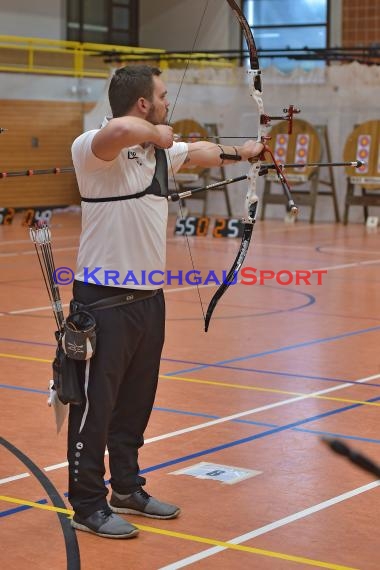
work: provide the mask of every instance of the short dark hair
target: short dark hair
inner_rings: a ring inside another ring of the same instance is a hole
[[[153,80],[153,76],[159,76],[162,72],[158,68],[145,65],[132,65],[117,69],[111,79],[108,92],[109,100],[112,112],[114,118],[124,116],[129,111],[141,96],[150,101],[152,101],[154,87]]]

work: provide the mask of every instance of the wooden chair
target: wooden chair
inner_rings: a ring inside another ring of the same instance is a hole
[[[380,120],[371,120],[357,126],[347,139],[344,150],[344,161],[362,160],[365,165],[359,168],[351,167],[346,167],[347,183],[347,190],[345,199],[344,224],[348,224],[349,210],[351,206],[363,206],[365,222],[368,219],[368,206],[380,206]],[[360,195],[355,195],[356,188],[360,191]]]
[[[293,131],[291,135],[288,134],[288,121],[283,121],[274,126],[270,132],[271,139],[269,145],[278,163],[294,163],[319,162],[324,154],[331,163],[331,155],[326,126],[314,126],[304,120],[293,119]],[[328,180],[320,179],[320,169],[313,167],[306,167],[302,168],[286,168],[285,174],[292,187],[292,193],[298,206],[307,206],[311,208],[309,221],[313,224],[315,217],[316,203],[318,194],[332,197],[336,222],[340,220],[334,180],[333,169],[328,167]],[[272,192],[272,185],[278,183],[274,170],[266,175],[262,200],[261,219],[265,219],[265,212],[267,204],[286,204],[286,199],[282,192]],[[328,186],[331,190],[320,192],[320,185]],[[299,186],[308,184],[307,188],[297,189],[293,186]]]

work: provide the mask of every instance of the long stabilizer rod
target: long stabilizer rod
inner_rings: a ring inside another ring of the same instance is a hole
[[[346,457],[348,459],[353,463],[368,472],[375,475],[376,477],[380,478],[380,466],[363,454],[352,449],[348,445],[342,441],[337,439],[323,438],[321,440],[325,443],[336,453]]]

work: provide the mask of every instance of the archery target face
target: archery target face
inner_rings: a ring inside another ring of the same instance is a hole
[[[274,151],[274,156],[277,162],[284,164],[286,162],[287,150],[288,150],[289,136],[288,134],[277,134],[276,139]]]
[[[307,134],[298,134],[296,139],[295,158],[295,164],[304,164],[307,162],[309,150],[310,140],[310,136]],[[307,168],[306,167],[297,169],[299,171],[303,171]]]
[[[359,135],[357,145],[356,159],[364,162],[365,164],[357,169],[356,167],[356,172],[363,174],[368,172],[368,166],[370,153],[371,145],[372,140],[371,135],[367,135]]]

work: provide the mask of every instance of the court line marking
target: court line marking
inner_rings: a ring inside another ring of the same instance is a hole
[[[251,415],[293,403],[301,401],[314,396],[328,393],[352,386],[352,384],[339,384],[341,385],[331,387],[320,391],[310,393],[309,395],[300,396],[277,402],[242,412],[237,413],[214,420],[172,432],[151,438],[149,441],[157,441],[192,431],[194,431],[222,423],[248,415]],[[373,379],[379,378],[380,374],[376,374],[356,380],[358,384]]]
[[[343,380],[342,378],[330,377],[302,374],[294,372],[287,372],[265,369],[251,368],[239,366],[231,366],[214,363],[213,364],[204,362],[170,358],[166,357],[161,357],[162,362],[179,363],[198,365],[217,369],[232,370],[240,372],[252,372],[265,375],[277,376],[287,378],[309,380],[314,380],[328,382],[351,382],[355,385],[356,381]],[[49,342],[42,342],[27,340],[12,338],[0,337],[0,342],[7,342],[17,344],[26,344],[32,346],[42,346],[52,348],[56,348],[56,343]],[[23,389],[43,393],[45,391],[18,387],[2,384],[0,384],[0,387],[12,389]],[[380,384],[371,384],[372,387],[380,387]]]
[[[23,309],[9,311],[0,313],[0,317],[5,316],[12,315],[25,314],[35,312],[43,311],[52,309],[51,304],[46,306],[42,306]],[[169,293],[182,292],[191,290],[195,291],[196,285],[191,285],[187,286],[175,287],[168,289],[164,289],[165,295]],[[208,284],[202,284],[198,285],[198,288],[216,288],[216,283],[210,283]],[[61,305],[65,308],[69,307],[69,303],[66,303]],[[237,284],[241,284],[241,280],[237,280]],[[292,274],[296,274],[293,270]]]
[[[293,427],[289,430],[323,437],[347,439],[349,440],[369,443],[380,444],[380,439],[345,434],[340,432],[335,432],[318,430],[307,428]],[[221,417],[217,415],[209,413],[194,412],[175,408],[169,408],[161,406],[154,406],[153,411],[167,413],[178,415],[213,419]],[[270,428],[281,428],[280,424],[276,423],[263,422],[246,419],[237,419],[231,421],[233,422],[251,426]],[[21,387],[17,387],[3,384],[0,384],[0,388],[17,390],[39,394],[46,395],[46,391]],[[345,407],[344,409],[340,409],[340,411],[345,411],[349,408]],[[26,477],[28,474],[23,474],[20,478]],[[374,386],[380,386],[380,384],[374,384]],[[352,410],[354,406],[349,406]],[[372,402],[367,400],[365,403]],[[358,403],[355,407],[362,404]]]
[[[360,404],[354,404],[341,408],[337,408],[316,415],[293,421],[290,423],[275,426],[246,437],[235,440],[209,448],[203,449],[194,453],[172,459],[166,461],[146,468],[141,470],[141,474],[152,472],[161,469],[169,467],[201,457],[205,455],[214,454],[226,449],[247,443],[286,431],[291,430],[309,423],[319,421],[328,417],[348,411],[360,407]],[[45,468],[47,471],[56,469],[67,466],[67,462]],[[244,422],[244,420],[237,419],[230,421],[237,422]],[[379,396],[373,400],[380,400]],[[148,439],[145,443],[152,443]],[[106,450],[105,455],[108,455],[108,450]],[[259,427],[268,427],[264,425]]]
[[[347,265],[344,266],[341,266],[339,268],[342,268],[342,267],[347,267]],[[341,567],[339,566],[339,568],[345,568],[345,567]],[[180,289],[180,290],[183,290],[183,288]],[[50,308],[49,306],[47,308]],[[178,567],[177,565],[176,567]],[[350,264],[351,265],[351,264]],[[356,264],[355,265],[356,265]],[[338,268],[338,267],[337,267]],[[49,361],[50,362],[50,361]],[[335,566],[334,566],[335,567]]]
[[[280,394],[285,395],[302,396],[306,393],[281,390],[280,389],[268,388],[221,382],[210,380],[206,380],[167,375],[160,374],[160,378],[167,379],[171,379],[193,383],[232,388],[262,392]],[[353,403],[380,407],[380,403],[357,400],[342,398],[337,398],[326,396],[320,396],[316,395],[315,398],[324,400],[335,401],[345,403]],[[355,384],[357,382],[345,383],[345,386]]]
[[[263,436],[272,434],[276,432],[277,433],[281,430],[290,428],[294,423],[286,426],[282,426],[276,430],[271,430],[268,432],[260,433],[244,440],[236,441],[231,443],[224,446],[219,446],[219,448],[215,448],[210,450],[206,450],[199,453],[206,453],[216,451],[221,448],[225,448],[231,445],[235,445],[256,439]],[[357,405],[339,410],[335,410],[326,413],[322,415],[304,420],[297,423],[302,424],[306,422],[314,421],[319,418],[328,416],[329,415],[342,412],[353,408],[358,406]],[[167,466],[167,465],[177,463],[178,459],[142,470],[142,473],[155,470]],[[190,456],[184,458],[180,458],[179,461],[187,460],[191,458]],[[25,506],[19,508],[20,511],[24,509],[31,508],[26,506]],[[4,512],[2,516],[7,516],[9,512]],[[15,512],[18,509],[14,509]]]
[[[332,570],[360,570],[355,568],[335,564],[298,556],[290,555],[283,553],[241,545],[235,542],[221,541],[206,537],[162,529],[134,523],[136,527],[145,532],[162,535],[169,537],[182,539],[194,542],[212,545],[223,550],[227,549],[264,556],[277,559],[285,560],[321,568],[326,568]],[[66,514],[71,518],[73,515],[73,510],[55,507],[34,502],[0,495],[0,500],[31,507],[43,510]]]
[[[308,508],[263,526],[250,532],[244,534],[230,539],[228,543],[238,544],[257,537],[294,522],[339,503],[365,492],[374,489],[380,485],[380,481],[375,481],[371,483],[357,488],[327,500]],[[159,570],[177,570],[216,554],[224,550],[224,547],[215,547],[177,561],[173,563],[160,568]]]
[[[369,401],[344,398],[337,398],[328,396],[318,395],[318,392],[312,393],[304,393],[264,387],[243,385],[209,380],[190,378],[179,376],[159,374],[159,378],[163,379],[183,381],[185,382],[238,389],[284,395],[290,395],[300,397],[307,397],[344,403],[357,404],[368,406],[380,407],[380,403],[373,402]],[[52,359],[44,359],[37,357],[25,356],[6,353],[0,353],[0,358],[6,358],[39,362],[46,363],[51,363]],[[347,383],[340,383],[339,385],[326,389],[327,392],[357,385],[359,381],[351,382]],[[323,394],[324,390],[320,393]]]
[[[33,460],[20,449],[4,438],[0,436],[0,444],[19,461],[27,468],[34,478],[42,488],[48,497],[53,506],[58,509],[66,508],[66,505],[61,495],[53,483],[49,478],[38,466]],[[77,534],[73,533],[69,520],[59,512],[56,512],[61,530],[65,548],[66,560],[66,566],[67,570],[80,570],[80,554]],[[21,507],[25,509],[28,507]]]
[[[306,374],[302,374],[295,372],[287,372],[274,370],[254,368],[239,366],[235,366],[224,364],[212,363],[208,363],[197,361],[191,361],[180,359],[174,359],[165,357],[161,359],[163,362],[192,364],[196,365],[225,370],[230,370],[240,372],[246,372],[272,376],[277,376],[287,378],[328,382],[338,382],[342,383],[349,382],[355,384],[356,380],[345,380],[341,378],[320,376]],[[15,343],[19,342],[29,344],[29,341],[15,341]],[[371,386],[380,387],[380,384],[371,384]],[[13,338],[8,341],[13,343]],[[56,345],[48,345],[52,347]],[[5,339],[0,339],[0,341]]]
[[[341,382],[339,383],[349,382],[356,383],[356,381],[350,381],[335,377],[328,377],[304,374],[293,372],[287,372],[265,369],[251,368],[240,366],[232,366],[213,363],[213,364],[204,362],[170,358],[166,357],[161,357],[162,362],[180,363],[204,366],[211,368],[230,370],[241,372],[251,372],[264,375],[277,376],[287,378],[328,382]],[[50,348],[55,348],[57,343],[47,342],[42,342],[27,340],[12,338],[0,337],[0,342],[7,342],[17,344],[25,344],[31,346],[42,346]],[[14,389],[27,389],[33,391],[38,391],[44,394],[44,390],[36,390],[25,388],[20,388],[13,386],[2,384],[0,384],[0,387]],[[372,387],[380,387],[380,384],[371,384]]]
[[[4,484],[10,482],[14,482],[14,481],[29,477],[30,477],[30,473],[26,472],[18,475],[8,477],[0,480],[0,484]],[[45,470],[47,469],[42,469]]]
[[[199,457],[224,450],[228,448],[258,440],[271,435],[278,434],[284,431],[291,430],[309,423],[319,421],[322,419],[360,407],[359,403],[332,410],[317,415],[311,416],[282,425],[270,426],[270,429],[256,433],[250,436],[231,441],[227,443],[198,451],[197,452],[173,459],[151,466],[141,470],[141,474],[144,474],[192,460]],[[61,467],[66,467],[67,462],[61,464],[52,466],[45,470],[52,470]],[[239,422],[246,421],[238,419],[232,421]],[[269,427],[263,424],[259,427]],[[109,453],[106,449],[106,455]],[[210,416],[215,418],[218,416]],[[380,399],[378,396],[376,400]]]
[[[32,244],[31,240],[29,239],[21,239],[19,240],[5,241],[1,243],[1,246],[15,245],[20,244],[29,243],[27,244]],[[56,236],[54,237],[54,241],[68,240],[69,241],[73,239],[79,240],[79,234],[76,236],[69,235],[67,236]],[[79,248],[79,243],[78,246]]]
[[[345,248],[341,248],[334,246],[330,246],[326,245],[328,246],[320,246],[315,250],[323,254],[324,253],[341,253],[346,254],[344,253],[367,255],[378,255],[378,252],[374,251],[365,251],[358,249],[352,249],[350,248],[346,250]],[[288,247],[285,245],[280,245],[280,247]]]
[[[365,250],[365,251],[359,249],[338,247],[333,245],[317,246],[319,247],[294,244],[269,244],[263,241],[261,243],[260,238],[256,240],[256,246],[260,247],[274,249],[272,248],[291,250],[303,250],[321,253],[337,253],[350,254],[373,255],[378,255],[378,251]],[[54,242],[67,240],[69,242],[73,240],[77,242],[77,246],[71,246],[70,249],[79,249],[79,234],[76,236],[54,236]],[[17,240],[2,242],[1,247],[22,244],[31,244],[30,240],[26,239],[24,240]],[[174,236],[166,239],[167,241],[180,243],[178,239],[184,236]],[[8,252],[12,255],[19,255],[28,252],[29,254],[29,250],[22,251]],[[0,256],[4,255],[8,255],[8,253],[0,251]],[[270,233],[277,233],[278,229],[270,231]],[[217,245],[214,241],[213,245]],[[53,251],[57,251],[55,247]]]
[[[372,265],[380,263],[380,258],[375,260],[369,260],[331,266],[326,266],[321,268],[313,269],[309,269],[309,271],[333,271],[343,269],[352,268],[365,265]],[[44,306],[31,308],[21,309],[19,310],[0,313],[0,317],[3,316],[17,314],[21,314],[51,309],[51,305],[47,305],[49,306]],[[175,288],[164,289],[165,294],[177,292],[182,292],[190,290],[195,290],[195,285],[186,286]],[[200,288],[207,288],[216,287],[215,283],[211,283],[209,284],[203,285],[201,284],[197,286]],[[63,307],[68,307],[68,304],[64,304]],[[294,274],[297,272],[293,271],[290,273]],[[241,280],[237,281],[240,285]]]
[[[159,374],[159,378],[163,379],[176,380],[191,383],[202,384],[220,387],[233,388],[233,389],[253,391],[285,395],[302,396],[309,395],[301,392],[288,391],[272,388],[268,388],[244,385],[207,380]],[[330,401],[334,401],[342,403],[359,404],[359,405],[380,407],[380,403],[378,403],[366,400],[360,400],[345,398],[336,398],[329,396],[314,396],[314,398]],[[0,357],[20,359],[25,360],[38,361],[50,364],[51,360],[41,359],[34,357],[19,356],[10,354],[0,353]],[[47,394],[47,391],[33,389],[8,385],[0,384],[0,388],[33,392],[41,394]],[[378,384],[368,384],[368,386],[375,388],[379,386]],[[357,382],[349,382],[344,385],[357,385]]]
[[[346,388],[352,387],[351,383],[347,384],[341,384],[319,391],[269,404],[227,416],[225,416],[199,424],[164,434],[158,436],[154,436],[145,440],[145,444],[153,443],[162,440],[167,439],[202,429],[226,422],[249,415],[251,415],[286,405],[298,402],[316,396],[340,390]],[[46,471],[50,471],[62,468],[67,467],[68,463],[67,461],[42,468]],[[380,373],[366,377],[357,380],[357,384],[375,379],[380,377]],[[6,482],[12,481],[12,476],[5,479],[7,480],[0,480],[0,485]],[[361,404],[353,404],[357,405]]]
[[[328,337],[324,337],[297,343],[295,344],[282,346],[282,347],[242,356],[193,367],[191,368],[181,369],[167,375],[173,375],[188,373],[206,369],[216,365],[223,365],[247,360],[284,352],[296,349],[304,348],[333,341],[344,339],[359,335],[380,331],[380,325],[376,325],[368,328],[356,330]]]
[[[0,357],[3,358],[8,358],[12,359],[21,360],[34,361],[42,363],[52,363],[53,358],[49,359],[45,359],[37,357],[19,355],[8,353],[0,353]]]
[[[67,240],[74,239],[79,240],[80,236],[80,230],[76,235],[64,236],[55,236],[53,241],[62,240]],[[1,244],[3,246],[25,243],[31,244],[30,239],[21,239],[19,240],[7,241]],[[265,234],[270,233],[277,233],[277,232],[289,229],[285,227],[282,228],[265,229]],[[292,232],[297,231],[304,231],[308,229],[310,230],[310,226],[298,226],[292,228]],[[175,241],[181,244],[179,238],[184,236],[173,236],[166,239],[170,241]],[[327,227],[323,224],[314,224],[313,227],[313,231],[317,228],[323,228]],[[78,211],[78,217],[80,214]],[[52,228],[54,230],[54,224]],[[78,247],[79,249],[79,242]]]
[[[24,314],[48,310],[52,310],[52,305],[47,305],[49,306],[42,306],[29,308],[25,309],[15,310],[7,312],[4,312],[0,313],[0,317],[11,315]],[[61,307],[65,308],[69,307],[69,303],[66,303],[61,305],[63,306]]]

